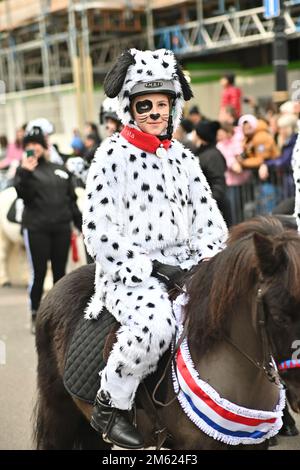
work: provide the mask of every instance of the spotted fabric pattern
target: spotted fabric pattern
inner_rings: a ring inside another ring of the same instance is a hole
[[[211,257],[224,248],[227,235],[226,225],[212,195],[208,184],[195,157],[174,139],[164,159],[153,154],[144,152],[126,141],[122,136],[116,134],[104,141],[96,153],[88,175],[86,204],[83,214],[83,232],[88,252],[96,260],[95,293],[85,311],[86,318],[98,318],[103,308],[107,308],[122,325],[118,333],[118,339],[102,374],[101,387],[110,395],[112,403],[121,410],[131,408],[139,381],[155,369],[160,356],[168,349],[176,328],[172,307],[164,286],[156,279],[151,276],[153,260],[188,269],[197,264],[204,258]]]

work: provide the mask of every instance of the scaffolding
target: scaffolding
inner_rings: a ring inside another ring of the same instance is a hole
[[[179,56],[191,56],[206,53],[246,47],[252,46],[258,44],[264,44],[272,41],[274,37],[274,25],[273,20],[268,20],[264,18],[264,8],[260,7],[247,10],[229,13],[215,17],[192,22],[180,25],[155,30],[155,43],[157,47],[165,47],[172,50]],[[293,15],[292,11],[287,9],[284,11],[285,31],[289,39],[300,37],[300,8],[297,8],[297,15]]]
[[[231,5],[229,13],[208,17],[204,14],[206,7],[220,12],[222,1],[182,0],[25,0],[3,0],[0,4],[0,77],[6,83],[6,92],[14,92],[41,87],[51,87],[74,82],[77,92],[77,100],[82,89],[86,94],[85,104],[88,116],[93,114],[92,92],[94,81],[100,82],[113,61],[125,48],[134,47],[142,49],[164,47],[169,48],[182,57],[197,56],[211,52],[226,50],[271,42],[274,36],[272,20],[266,20],[263,15],[263,7],[254,8],[238,11],[232,6],[240,3],[236,1],[227,2]],[[300,37],[300,0],[286,1],[284,15],[288,39]],[[192,4],[196,20],[186,22],[183,15],[179,24],[161,27],[156,27],[160,10],[173,11],[182,8],[190,9]]]

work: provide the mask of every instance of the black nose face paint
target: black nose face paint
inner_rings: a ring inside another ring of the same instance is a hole
[[[150,118],[155,121],[156,120],[160,118],[160,114],[158,113],[156,114],[150,114]]]
[[[142,101],[138,101],[135,105],[136,110],[138,114],[142,114],[150,112],[153,107],[153,103],[149,100],[146,100]]]

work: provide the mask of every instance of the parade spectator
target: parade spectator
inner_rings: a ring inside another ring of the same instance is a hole
[[[232,221],[229,202],[227,198],[227,190],[225,181],[226,163],[225,159],[221,152],[216,148],[216,142],[217,132],[221,125],[216,121],[205,121],[198,124],[195,129],[193,142],[196,147],[195,155],[198,156],[200,165],[203,172],[206,177],[211,189],[213,197],[217,202],[219,208],[228,226],[231,226]]]
[[[87,122],[85,123],[84,132],[84,138],[86,139],[88,136],[93,135],[94,137],[94,139],[97,144],[98,147],[101,142],[101,138],[99,132],[98,127],[95,123],[91,122]]]
[[[278,119],[280,118],[280,114],[272,114],[274,115],[270,115],[266,118],[269,124],[269,130],[274,139],[277,145],[278,139]]]
[[[281,198],[285,199],[294,195],[295,191],[292,168],[291,163],[293,151],[297,140],[297,119],[295,115],[291,114],[283,114],[278,120],[278,143],[280,150],[280,154],[278,158],[266,161],[265,173],[269,173],[271,168],[275,168],[277,172],[277,179],[280,183]]]
[[[267,167],[264,163],[268,160],[277,158],[279,154],[279,150],[272,135],[269,131],[267,122],[263,120],[259,120],[254,116],[250,114],[242,116],[239,120],[239,124],[243,131],[244,137],[242,154],[237,159],[244,169],[251,169],[256,182],[255,189],[255,199],[257,203],[256,209],[257,213],[265,214],[266,213],[271,213],[278,201],[278,197],[275,185],[271,180]]]
[[[51,259],[51,264],[54,283],[64,276],[71,239],[71,224],[73,220],[77,228],[81,230],[81,215],[76,204],[76,198],[70,174],[60,166],[49,161],[47,151],[47,143],[41,129],[35,126],[25,135],[23,143],[26,154],[23,157],[21,165],[18,167],[15,178],[15,186],[18,196],[24,200],[24,209],[22,221],[22,229],[29,262],[32,270],[32,279],[29,290],[31,308],[32,330],[34,334],[36,316],[42,296],[45,277],[47,269],[47,261]]]
[[[73,137],[71,142],[71,146],[73,151],[73,156],[77,157],[83,155],[85,149],[83,140],[82,139],[80,135],[80,133],[78,129],[74,129],[73,133]]]
[[[195,105],[191,107],[188,114],[188,118],[192,123],[194,127],[198,124],[203,120],[207,120],[206,119],[201,113],[198,106],[196,105]]]
[[[0,169],[8,169],[11,165],[12,164],[20,161],[22,157],[23,153],[23,148],[22,144],[24,135],[24,126],[17,129],[16,134],[15,140],[14,142],[7,145],[5,158],[0,161]]]
[[[96,135],[94,134],[91,134],[87,135],[84,141],[84,145],[85,149],[83,155],[84,160],[89,164],[90,164],[98,147],[99,147],[99,142]]]
[[[221,108],[220,108],[218,120],[222,123],[226,123],[234,125],[237,125],[238,119],[237,113],[235,109],[231,106],[226,106]]]
[[[26,131],[28,133],[35,127],[39,127],[42,131],[46,142],[47,148],[46,150],[49,154],[49,158],[51,162],[56,164],[63,165],[64,163],[64,158],[68,157],[60,154],[58,147],[50,142],[50,137],[54,132],[54,127],[52,123],[48,119],[44,118],[38,118],[33,120],[32,120],[27,124]]]
[[[242,129],[244,136],[243,147],[243,151],[239,158],[239,161],[243,168],[253,169],[257,169],[259,173],[260,179],[265,180],[267,176],[264,171],[259,171],[261,166],[265,160],[277,158],[279,154],[279,151],[274,140],[268,128],[268,124],[264,120],[259,120],[251,114],[242,116],[239,120],[239,125]]]
[[[193,125],[189,119],[182,119],[179,125],[176,130],[173,134],[173,138],[177,140],[182,143],[185,147],[189,149],[194,153],[195,153],[196,149],[197,148],[193,145],[192,138]]]
[[[220,81],[222,88],[221,98],[221,102],[220,106],[221,110],[227,106],[230,106],[235,109],[237,117],[240,117],[241,113],[241,98],[242,94],[240,88],[235,86],[235,74],[231,73],[223,75]]]
[[[0,138],[0,163],[5,159],[8,145],[8,141],[6,136],[5,135],[1,135]]]
[[[120,119],[118,115],[118,106],[119,106],[117,98],[111,98],[107,97],[102,103],[100,108],[99,119],[101,125],[105,126],[106,137],[112,136],[115,132],[119,132],[122,130],[123,126]]]
[[[249,181],[251,174],[248,170],[244,170],[239,162],[238,163],[237,157],[241,154],[243,149],[241,140],[235,137],[235,130],[232,124],[223,123],[217,133],[217,147],[225,158],[227,167],[225,174],[225,180],[228,188],[227,193],[231,208],[232,224],[240,223],[243,219],[243,206],[245,199],[242,189],[244,184]]]
[[[298,132],[300,132],[300,101],[295,101],[289,100],[291,101],[287,101],[281,105],[279,109],[281,114],[281,115],[288,114],[288,115],[293,114],[297,119],[297,124]]]

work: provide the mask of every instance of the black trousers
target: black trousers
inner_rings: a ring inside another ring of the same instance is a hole
[[[34,231],[26,229],[23,230],[24,240],[28,258],[32,273],[32,278],[29,287],[29,291],[31,310],[38,310],[42,296],[45,277],[47,270],[47,261],[51,260],[51,265],[54,283],[64,276],[70,247],[71,233],[70,228],[59,231]]]

